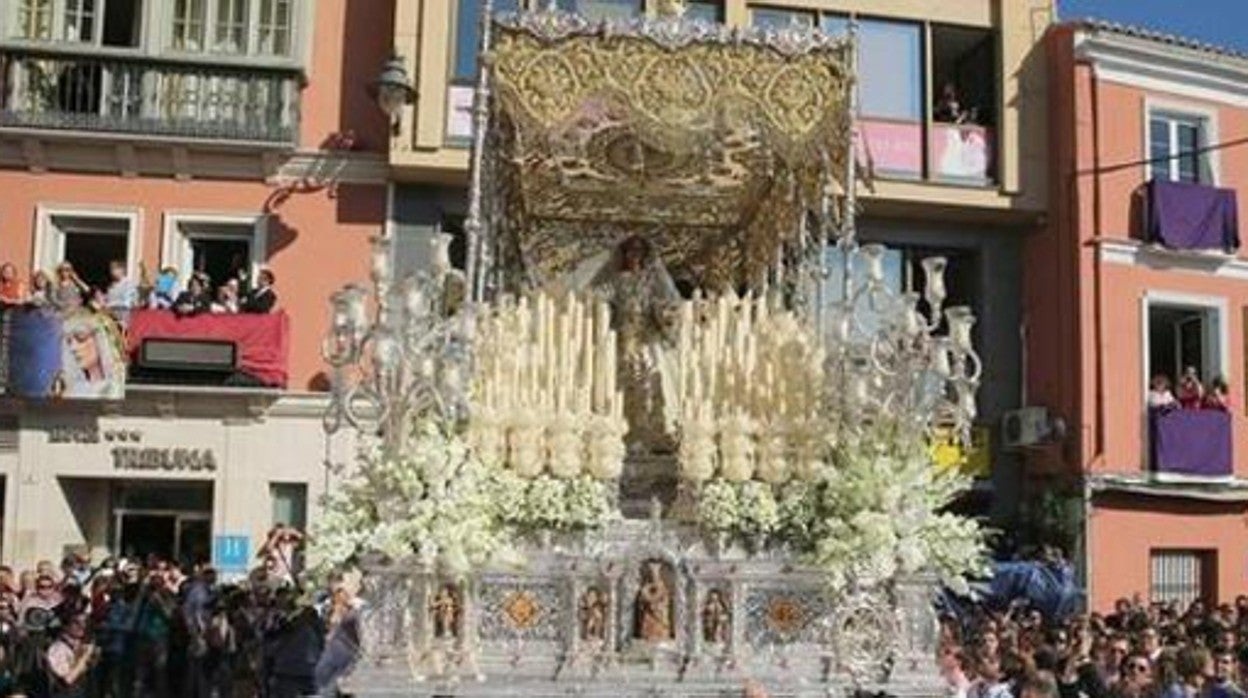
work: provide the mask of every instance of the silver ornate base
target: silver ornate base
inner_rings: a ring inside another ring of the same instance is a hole
[[[528,548],[528,564],[518,570],[488,570],[460,584],[402,564],[366,569],[367,610],[364,619],[364,656],[342,689],[361,696],[405,695],[740,696],[747,681],[758,681],[772,697],[849,695],[857,688],[903,696],[936,696],[944,693],[935,666],[936,620],[930,604],[936,585],[930,578],[906,579],[887,590],[831,597],[817,572],[798,567],[782,552],[750,553],[704,540],[694,529],[673,521],[624,521],[597,536],[565,536],[536,542]]]

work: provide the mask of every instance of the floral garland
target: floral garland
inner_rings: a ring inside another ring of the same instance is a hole
[[[510,551],[512,538],[499,512],[498,502],[491,486],[492,470],[472,453],[453,426],[426,419],[417,422],[404,454],[388,456],[375,446],[362,451],[358,469],[326,498],[324,509],[313,528],[312,553],[322,571],[354,564],[364,554],[379,554],[394,561],[414,557],[449,574],[459,576]]]
[[[842,590],[852,586],[869,587],[888,582],[899,576],[929,571],[939,574],[943,582],[957,590],[966,589],[966,578],[986,573],[986,532],[975,520],[941,511],[969,486],[970,480],[956,471],[934,469],[923,435],[894,426],[875,425],[839,444],[829,444],[823,465],[804,477],[781,485],[758,481],[734,482],[722,477],[709,480],[699,489],[698,518],[701,528],[714,534],[756,539],[761,536],[786,542],[824,573],[833,589]]]
[[[495,473],[492,482],[494,500],[503,521],[514,528],[524,531],[541,530],[567,531],[597,529],[619,517],[615,489],[612,484],[587,475],[570,478],[562,478],[545,475],[528,479],[509,469]]]
[[[379,554],[391,560],[415,559],[460,577],[472,568],[513,555],[517,535],[535,530],[577,531],[599,528],[619,517],[614,481],[604,481],[587,474],[569,478],[544,475],[529,479],[487,458],[482,460],[454,426],[425,418],[419,419],[403,455],[387,456],[376,446],[361,452],[358,469],[327,497],[324,508],[313,529],[313,556],[322,572],[354,564],[365,554]]]

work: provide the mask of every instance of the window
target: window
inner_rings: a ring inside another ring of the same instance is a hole
[[[248,0],[217,0],[217,9],[214,33],[214,51],[234,53],[245,53],[247,49],[248,21]]]
[[[52,37],[52,27],[53,7],[52,0],[20,0],[17,9],[17,22],[15,35],[21,38],[36,40],[46,40]]]
[[[175,0],[173,14],[173,27],[172,48],[179,50],[192,51],[201,51],[204,44],[205,0]]]
[[[966,27],[934,26],[932,30],[932,124],[928,139],[929,157],[929,174],[935,179],[981,185],[992,180],[995,150],[993,126],[995,122],[996,86],[995,72],[997,63],[994,36],[991,31]]]
[[[262,55],[287,56],[291,54],[292,14],[292,0],[260,0],[259,5],[258,39],[255,52]]]
[[[751,19],[753,26],[768,29],[782,29],[794,26],[815,26],[816,13],[809,11],[764,7],[754,7],[751,11]]]
[[[94,35],[96,0],[64,0],[64,8],[63,19],[64,23],[63,40],[78,42],[92,42]]]
[[[848,34],[849,24],[849,16],[828,13],[824,13],[820,23],[820,27],[823,32],[831,36],[844,36]]]
[[[1149,381],[1156,376],[1165,376],[1173,386],[1187,368],[1193,368],[1204,384],[1224,373],[1220,346],[1222,330],[1221,309],[1176,299],[1172,301],[1161,298],[1148,300],[1147,323],[1148,365],[1145,380]]]
[[[272,505],[272,525],[286,525],[302,531],[306,529],[307,519],[307,485],[303,483],[270,483],[270,490]]]
[[[894,294],[910,292],[922,294],[926,281],[922,263],[925,258],[941,256],[946,259],[947,265],[944,276],[947,296],[943,307],[965,305],[974,308],[977,304],[977,259],[973,250],[898,246],[886,248],[883,260],[885,287]],[[830,246],[824,256],[830,274],[824,284],[824,304],[839,303],[843,297],[843,254],[837,246]],[[850,261],[855,288],[860,287],[866,277],[867,271],[860,255]],[[867,321],[863,328],[869,333],[877,318],[892,310],[880,307],[877,312],[866,312]]]
[[[142,22],[142,0],[106,0],[104,5],[103,28],[101,41],[104,46],[128,47],[138,47],[140,43]]]
[[[233,277],[252,278],[266,260],[267,249],[266,240],[267,223],[263,216],[238,216],[185,213],[167,214],[162,266],[171,266],[179,270],[180,282],[184,285],[192,272],[202,272],[207,274],[213,286],[218,286]]]
[[[580,14],[589,19],[598,21],[605,20],[627,19],[640,16],[643,10],[643,0],[558,0],[557,5],[559,9]]]
[[[124,261],[132,272],[137,266],[137,213],[119,214],[71,211],[55,211],[41,210],[36,235],[36,268],[50,271],[63,261],[69,262],[84,282],[94,288],[107,288],[109,281],[109,264],[116,260]]]
[[[923,89],[922,66],[922,45],[919,25],[893,22],[863,21],[860,28],[861,51],[860,69],[861,83],[861,109],[864,116],[919,122],[923,119],[922,100]]]
[[[1209,145],[1209,120],[1205,117],[1166,111],[1149,111],[1149,170],[1151,178],[1156,179],[1192,183],[1212,184],[1214,179],[1208,154],[1200,151]]]
[[[477,59],[480,48],[480,23],[483,0],[458,0],[456,8],[453,62],[451,81],[466,85],[475,83],[477,68]],[[495,11],[500,13],[517,11],[520,6],[520,0],[495,0],[493,6]]]
[[[176,50],[197,52],[207,50],[228,53],[284,57],[292,54],[295,1],[291,0],[173,0],[173,17],[171,47]],[[211,20],[211,33],[206,35]]]
[[[690,0],[686,5],[686,9],[685,18],[708,23],[721,23],[725,21],[724,9],[722,0]]]
[[[1216,578],[1216,551],[1150,550],[1150,601],[1157,603],[1174,603],[1181,609],[1185,609],[1195,600],[1211,601],[1214,597],[1212,584]]]

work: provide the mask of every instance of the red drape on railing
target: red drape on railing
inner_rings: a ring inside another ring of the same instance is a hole
[[[128,350],[133,361],[144,339],[197,339],[233,341],[237,348],[239,369],[270,386],[285,387],[288,380],[288,366],[290,335],[289,319],[285,312],[279,311],[269,314],[205,314],[181,318],[171,312],[162,310],[140,310],[131,313],[127,334]]]

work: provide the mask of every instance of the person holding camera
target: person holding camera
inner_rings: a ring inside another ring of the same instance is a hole
[[[57,640],[50,645],[46,653],[46,659],[50,683],[50,695],[54,698],[85,698],[88,692],[90,671],[100,656],[99,648],[87,641],[85,619],[80,615],[68,619]]]

